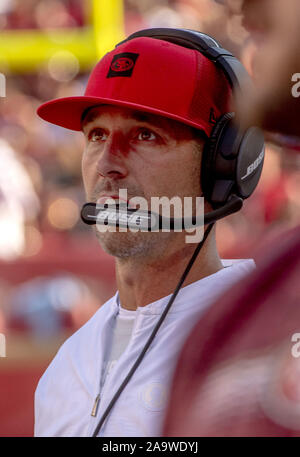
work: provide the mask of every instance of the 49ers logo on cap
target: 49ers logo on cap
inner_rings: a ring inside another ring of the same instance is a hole
[[[134,65],[134,63],[132,59],[124,57],[121,57],[111,64],[111,68],[113,71],[122,72],[128,70],[130,70]]]
[[[129,77],[131,76],[137,59],[140,54],[127,52],[125,53],[118,54],[113,57],[107,76],[107,78],[116,77]]]

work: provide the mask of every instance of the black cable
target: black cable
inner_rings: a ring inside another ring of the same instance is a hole
[[[199,253],[212,228],[215,223],[211,223],[205,231],[203,239],[198,244],[190,260],[173,293],[161,316],[152,333],[146,343],[142,351],[134,364],[128,374],[115,394],[109,404],[104,413],[99,421],[97,426],[92,436],[95,437],[98,435],[100,429],[115,403],[138,367],[154,338],[166,316],[178,293],[187,276]]]

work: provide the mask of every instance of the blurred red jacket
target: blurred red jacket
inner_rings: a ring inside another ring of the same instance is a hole
[[[300,225],[282,235],[265,250],[263,256],[258,262],[258,268],[246,278],[231,289],[208,310],[195,326],[187,340],[180,355],[169,400],[163,431],[163,436],[300,436]]]

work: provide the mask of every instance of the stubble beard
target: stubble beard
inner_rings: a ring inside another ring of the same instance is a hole
[[[114,227],[114,231],[110,230],[109,227],[103,232],[97,229],[97,223],[94,227],[96,237],[100,245],[105,252],[117,258],[126,260],[132,258],[142,259],[153,258],[161,256],[165,249],[168,245],[174,235],[170,232],[164,232],[160,231],[154,232],[143,231],[132,232],[128,228],[126,232],[120,231]],[[89,197],[87,199],[88,201],[97,202],[98,196],[101,192],[106,191],[118,193],[119,189],[114,188],[109,181],[105,186],[102,185],[95,189],[94,193]],[[145,198],[145,194],[140,189],[132,187],[128,188],[124,186],[128,193],[128,198],[138,195],[139,196]]]
[[[113,256],[125,260],[133,257],[141,259],[152,258],[162,255],[164,249],[168,244],[172,237],[172,232],[141,232],[141,231],[134,233],[128,230],[127,232],[108,232],[110,231],[100,232],[96,229],[96,236],[99,243],[104,251]]]

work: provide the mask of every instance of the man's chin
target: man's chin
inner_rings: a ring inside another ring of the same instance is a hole
[[[96,230],[96,236],[99,243],[104,251],[109,254],[115,257],[122,258],[126,258],[135,256],[144,256],[149,249],[149,238],[146,233],[133,233],[129,231],[125,233],[126,232],[106,232],[102,233]]]

